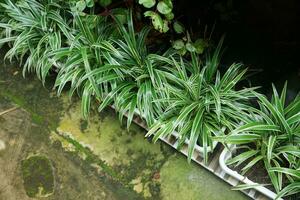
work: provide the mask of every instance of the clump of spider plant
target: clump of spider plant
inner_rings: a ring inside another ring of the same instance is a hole
[[[168,69],[170,70],[163,75],[168,79],[168,83],[164,87],[168,97],[157,100],[168,105],[163,113],[153,125],[147,135],[148,136],[154,135],[153,141],[156,141],[161,137],[170,135],[174,131],[178,132],[179,138],[179,144],[183,144],[185,140],[189,140],[188,153],[188,159],[190,162],[196,144],[203,146],[204,152],[204,160],[207,162],[209,148],[213,150],[212,136],[217,135],[225,128],[231,130],[236,127],[242,117],[244,112],[248,109],[248,99],[254,96],[251,92],[255,88],[248,88],[237,90],[236,85],[243,77],[247,69],[241,70],[241,64],[232,64],[222,76],[218,69],[220,51],[223,40],[222,38],[212,57],[207,57],[206,62],[202,64],[196,54],[192,54],[191,61],[186,61],[180,56],[178,60],[170,57],[168,62],[175,67]]]
[[[3,9],[3,15],[7,18],[2,18],[0,26],[7,37],[0,40],[0,43],[9,43],[11,47],[5,57],[11,59],[14,57],[21,58],[21,64],[24,56],[25,60],[23,74],[28,71],[35,71],[44,84],[46,77],[51,69],[55,69],[58,73],[55,85],[59,95],[66,84],[71,83],[70,95],[72,95],[76,89],[81,96],[82,93],[82,114],[87,117],[89,110],[92,95],[100,98],[109,91],[110,85],[108,84],[113,84],[113,80],[122,77],[113,72],[114,66],[108,66],[103,62],[104,56],[103,50],[98,47],[100,43],[109,41],[111,37],[116,37],[112,30],[113,26],[105,17],[93,15],[78,16],[81,14],[77,12],[71,14],[68,2],[57,0],[44,0],[41,2],[34,0],[26,0],[13,2],[10,0],[5,0],[5,3],[0,4]]]
[[[300,191],[300,144],[300,96],[298,95],[290,104],[286,105],[286,98],[287,84],[285,84],[280,96],[273,84],[273,95],[270,102],[265,95],[254,93],[258,99],[259,109],[253,107],[250,109],[251,113],[249,117],[245,120],[243,125],[238,126],[227,135],[215,137],[215,140],[229,144],[234,144],[239,146],[237,147],[245,150],[241,153],[236,155],[228,161],[228,164],[234,164],[238,166],[243,163],[247,164],[242,168],[242,172],[245,173],[259,162],[263,162],[265,168],[275,189],[278,194],[278,198],[287,195],[295,194]],[[285,173],[286,179],[282,178]],[[286,186],[284,190],[282,186]],[[283,182],[284,179],[288,182]]]
[[[112,23],[105,17],[94,15],[87,15],[83,17],[75,13],[74,16],[74,30],[71,38],[68,42],[68,46],[60,48],[52,52],[52,59],[56,62],[60,62],[61,64],[59,68],[55,84],[59,94],[61,93],[64,87],[70,83],[70,97],[76,90],[82,98],[82,112],[84,117],[87,117],[90,109],[90,105],[92,97],[96,97],[99,101],[110,92],[112,87],[116,84],[116,80],[122,80],[122,76],[117,70],[123,66],[116,65],[112,65],[106,62],[106,57],[110,56],[101,46],[105,44],[109,45],[112,39],[119,37],[113,29],[114,27]]]
[[[62,8],[63,2],[60,4],[57,3],[61,1],[44,0],[42,1],[30,0],[14,1],[6,0],[0,4],[2,13],[5,17],[0,24],[0,28],[2,28],[6,37],[0,40],[0,44],[8,43],[10,48],[4,57],[11,59],[15,57],[21,60],[21,64],[24,59],[23,75],[28,71],[35,71],[38,77],[44,81],[54,63],[50,61],[48,54],[62,46],[65,42],[66,38],[61,35],[63,33],[68,36],[70,30],[67,21],[67,11]]]
[[[109,64],[114,65],[118,65],[124,67],[120,70],[121,76],[125,79],[122,81],[117,83],[113,89],[102,102],[99,108],[101,110],[112,102],[119,113],[120,119],[127,113],[127,126],[129,127],[133,117],[136,112],[145,120],[148,126],[152,125],[156,116],[158,116],[161,112],[161,105],[155,101],[160,95],[161,90],[159,89],[164,87],[165,78],[163,75],[164,67],[159,60],[164,58],[154,54],[150,54],[146,45],[146,40],[149,28],[145,27],[139,32],[135,32],[133,23],[132,14],[131,11],[127,18],[128,19],[126,24],[122,24],[117,18],[116,20],[120,34],[122,38],[113,40],[113,44],[107,43],[101,44],[101,48],[107,51],[106,59]]]
[[[1,41],[3,42],[0,42],[0,48],[2,47],[5,42],[3,40],[7,37],[10,37],[9,34],[6,34],[6,30],[3,28],[2,27],[8,22],[9,18],[6,16],[4,11],[6,11],[1,7],[1,3],[0,6],[0,41]]]

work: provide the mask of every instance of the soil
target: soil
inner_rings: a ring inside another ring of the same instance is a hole
[[[265,171],[264,163],[261,161],[260,161],[247,171],[244,175],[245,176],[246,176],[251,180],[254,182],[264,184],[270,184],[271,182],[271,181],[266,170]],[[230,168],[241,173],[242,168],[246,166],[247,162],[245,162],[240,165],[236,167],[233,165],[230,166]],[[238,155],[244,151],[240,149],[238,149],[234,155]],[[271,186],[266,186],[270,189],[274,191],[274,188]]]
[[[272,191],[276,193],[274,188],[271,183],[271,180],[265,168],[263,161],[260,161],[257,163],[244,174],[243,175],[247,177],[252,181],[256,183],[262,184],[266,184],[265,187]],[[245,162],[240,165],[236,167],[235,166],[234,164],[229,166],[232,170],[236,171],[241,174],[242,174],[242,168],[246,166],[247,162]],[[244,152],[242,149],[237,149],[236,153],[233,155],[238,155]],[[286,178],[283,175],[283,182],[284,183]],[[283,188],[285,185],[283,184]]]

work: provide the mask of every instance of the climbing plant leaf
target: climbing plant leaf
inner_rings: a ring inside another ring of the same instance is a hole
[[[90,8],[94,6],[94,0],[86,0],[86,6]]]
[[[174,49],[178,49],[176,50],[182,49],[185,45],[183,41],[184,40],[179,39],[179,40],[174,41],[172,45]]]
[[[170,21],[173,19],[174,19],[174,13],[170,12],[171,13],[165,14],[166,19]]]
[[[193,44],[189,42],[187,43],[186,44],[186,49],[190,52],[195,52],[196,50],[196,49],[193,45]]]
[[[112,0],[99,0],[99,4],[104,7],[106,7],[112,3]]]
[[[162,14],[166,14],[171,13],[173,6],[171,1],[160,1],[157,5],[157,10]]]
[[[204,51],[207,46],[208,48],[208,44],[207,41],[206,41],[203,39],[198,39],[194,42],[194,46],[196,50],[197,55],[198,54],[202,54]]]
[[[82,12],[86,7],[86,2],[83,0],[81,0],[76,3],[76,7],[77,11],[78,11]]]
[[[173,28],[175,32],[179,34],[183,33],[185,29],[183,25],[177,21],[175,21],[173,25]]]
[[[144,16],[149,17],[151,18],[153,26],[154,26],[154,28],[160,32],[163,32],[164,33],[168,31],[169,30],[168,23],[165,19],[164,21],[159,14],[155,12],[151,11],[146,11],[144,14]]]
[[[139,4],[140,4],[147,8],[150,8],[154,6],[156,2],[156,0],[139,0]]]

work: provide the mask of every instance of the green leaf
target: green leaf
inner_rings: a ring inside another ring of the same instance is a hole
[[[244,152],[230,159],[225,163],[229,165],[236,163],[237,163],[236,166],[238,166],[245,161],[250,158],[254,156],[259,153],[259,150],[251,150]]]
[[[83,0],[81,0],[77,2],[76,5],[77,10],[81,12],[86,8],[86,2]]]
[[[267,152],[267,157],[269,164],[271,161],[272,156],[274,145],[275,147],[276,140],[276,136],[270,136],[268,141]]]
[[[224,41],[224,36],[222,36],[213,54],[213,56],[208,58],[206,62],[207,69],[206,72],[205,76],[207,80],[207,81],[211,81],[217,70],[217,68],[219,65],[221,53],[221,49]]]
[[[247,131],[251,132],[262,131],[266,132],[267,131],[275,131],[279,132],[280,130],[279,126],[266,124],[261,122],[250,122],[250,123],[243,125],[239,127],[232,131],[232,133],[238,133]]]
[[[267,160],[264,159],[264,162],[265,168],[267,171],[272,183],[274,187],[276,192],[277,192],[281,189],[278,188],[280,188],[280,184],[278,178],[278,177],[275,172],[270,170],[271,166],[272,165],[268,163]]]
[[[246,166],[242,168],[242,171],[245,172],[247,171],[252,167],[258,162],[264,158],[262,157],[264,156],[260,155],[256,157],[249,162]]]
[[[130,104],[130,108],[128,112],[127,123],[127,129],[129,129],[131,123],[134,115],[137,104],[137,99],[135,95],[133,99],[132,97],[132,100]]]
[[[0,44],[3,44],[11,42],[16,40],[17,38],[15,35],[14,37],[10,37],[2,38],[0,40]]]
[[[282,105],[285,106],[286,95],[287,91],[287,82],[286,80],[280,96],[280,100]]]
[[[288,105],[285,110],[285,113],[287,117],[289,117],[293,115],[295,115],[295,114],[300,112],[300,95],[298,95],[293,101],[293,102]]]
[[[196,49],[196,53],[198,54],[202,54],[207,46],[208,46],[207,42],[203,39],[198,39],[194,42],[194,46]]]
[[[223,136],[215,136],[213,139],[220,142],[224,142],[232,144],[244,144],[254,142],[256,140],[262,139],[261,138],[261,136],[257,134],[252,134],[240,133],[242,134],[238,134]]]
[[[166,19],[169,21],[172,21],[170,20],[174,19],[174,13],[170,12],[171,13],[165,14]]]
[[[125,83],[120,85],[118,86],[120,87],[117,87],[110,92],[101,103],[98,109],[99,113],[100,112],[107,106],[112,102],[118,92],[120,91],[125,87],[131,84],[129,83]]]
[[[180,22],[176,21],[175,21],[173,25],[173,28],[176,33],[180,34],[184,32],[185,28],[184,27]]]
[[[164,33],[168,31],[169,30],[168,23],[166,20],[162,20],[161,16],[157,13],[152,11],[146,11],[144,14],[145,17],[150,17],[152,21],[153,27],[160,32],[163,32]]]
[[[287,122],[289,125],[290,126],[295,123],[299,123],[300,121],[300,112],[298,112],[298,113],[292,116],[287,119]]]
[[[184,45],[184,48],[180,49],[179,52],[180,55],[183,56],[185,55],[187,51]]]
[[[146,134],[145,137],[149,137],[153,135],[156,131],[160,129],[162,126],[161,122],[158,121],[152,125],[149,130]]]
[[[99,0],[99,3],[102,7],[106,7],[112,3],[112,0]]]
[[[277,195],[276,199],[278,199],[284,196],[287,196],[288,195],[300,193],[300,182],[298,181],[299,182],[294,182],[290,184],[281,190]]]
[[[144,7],[149,8],[153,7],[155,5],[156,1],[157,0],[139,0],[139,4],[142,4]]]
[[[294,177],[298,179],[300,179],[300,170],[290,169],[291,168],[278,167],[274,167],[269,169],[270,171],[283,173]]]
[[[278,184],[274,187],[279,190],[276,191],[278,191],[282,189],[283,180],[282,182],[282,173],[278,172],[280,173],[277,173],[277,177],[278,182],[274,184]],[[276,166],[277,167],[281,167],[278,161],[274,159],[272,159],[272,160]],[[270,172],[270,171],[269,169],[268,173],[274,173],[275,177],[276,175],[274,172]],[[269,163],[268,169],[271,167]]]
[[[177,40],[172,43],[172,47],[177,50],[182,49],[185,45],[183,41],[184,40],[178,39],[180,40]]]
[[[185,43],[187,44],[185,45],[187,50],[190,52],[195,52],[196,50],[196,48],[194,47],[192,43],[188,42],[189,43]]]
[[[94,0],[86,0],[86,6],[90,8],[94,6]]]
[[[163,25],[162,32],[164,33],[168,32],[169,28],[168,21],[167,20],[163,20]]]
[[[88,114],[90,110],[91,99],[92,93],[92,89],[91,85],[86,82],[83,92],[82,97],[81,106],[81,110],[84,118],[86,119],[88,118]]]
[[[167,14],[171,12],[173,7],[172,2],[170,1],[160,1],[157,5],[157,9],[160,13],[165,14]]]
[[[276,106],[269,102],[265,96],[260,94],[255,93],[257,94],[256,95],[262,103],[272,114],[277,120],[280,126],[282,126],[287,133],[289,137],[290,141],[292,137],[292,133],[291,128],[287,122],[283,115],[285,115],[279,111]]]
[[[125,24],[127,21],[128,10],[123,8],[115,8],[117,9],[113,9],[113,14],[121,24]]]
[[[292,154],[292,155],[297,157],[300,158],[300,149],[296,146],[290,145],[286,145],[288,146],[281,146],[275,149],[281,153],[287,153]]]
[[[188,160],[191,161],[191,158],[196,144],[200,133],[200,128],[202,124],[202,118],[204,111],[204,107],[202,106],[198,111],[194,119],[192,126],[190,138],[190,143],[188,149]]]
[[[255,183],[251,184],[240,184],[233,187],[232,190],[243,190],[255,188],[261,186],[266,186],[269,184],[262,184]]]

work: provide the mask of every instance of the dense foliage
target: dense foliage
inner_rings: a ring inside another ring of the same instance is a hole
[[[229,160],[228,164],[235,164],[238,166],[245,162],[248,162],[242,169],[243,173],[247,171],[260,161],[262,161],[268,173],[276,192],[278,192],[280,197],[287,194],[294,194],[300,192],[299,184],[300,176],[299,170],[300,168],[300,137],[299,133],[300,129],[300,98],[299,94],[289,105],[286,105],[286,98],[287,84],[285,84],[280,96],[274,86],[272,100],[268,101],[264,95],[256,93],[254,94],[257,96],[260,109],[251,108],[252,113],[243,125],[237,127],[228,134],[229,135],[216,137],[215,139],[222,142],[239,145],[239,148],[244,150],[243,152]],[[245,144],[253,144],[256,148],[249,148],[249,146],[245,146]],[[283,179],[283,174],[287,176]],[[287,187],[282,190],[283,186]]]
[[[58,2],[48,1],[47,0],[39,2],[34,0],[22,1],[15,2],[8,0],[1,4],[1,9],[6,11],[2,13],[3,17],[0,26],[3,30],[2,35],[6,36],[0,40],[0,44],[9,42],[10,48],[5,57],[11,59],[14,57],[20,58],[21,62],[25,59],[24,63],[23,74],[27,71],[35,71],[38,77],[44,81],[49,71],[53,64],[48,58],[49,53],[61,47],[66,40],[70,35],[69,23],[72,23],[67,19],[71,17],[64,8],[65,5],[59,5]]]
[[[206,62],[202,65],[196,54],[192,54],[192,58],[191,62],[185,62],[181,56],[178,61],[173,58],[166,59],[169,64],[176,67],[170,67],[168,73],[163,74],[169,80],[165,87],[168,98],[162,98],[157,100],[163,102],[168,106],[164,109],[164,113],[160,116],[147,135],[155,134],[154,139],[155,140],[162,136],[169,135],[176,130],[179,134],[179,144],[185,143],[186,138],[189,138],[189,146],[188,157],[190,161],[196,143],[204,147],[204,158],[207,162],[208,146],[212,152],[214,147],[212,140],[212,136],[222,134],[219,132],[225,132],[232,129],[237,126],[248,108],[247,102],[254,95],[250,92],[255,88],[247,88],[240,90],[234,90],[235,86],[243,77],[246,71],[240,69],[242,65],[234,64],[226,71],[222,77],[217,69],[219,62],[219,57],[222,40],[221,40],[216,50],[211,58],[207,58]]]
[[[145,120],[150,130],[146,136],[154,135],[154,141],[177,131],[179,146],[189,140],[188,157],[190,161],[196,145],[203,146],[205,162],[210,152],[213,152],[215,145],[214,140],[226,144],[235,144],[244,149],[242,153],[232,158],[228,164],[246,164],[241,171],[245,172],[259,162],[263,162],[278,196],[290,195],[299,192],[300,185],[300,148],[299,144],[300,122],[300,99],[298,95],[291,104],[286,105],[286,85],[279,96],[274,86],[273,99],[269,102],[264,95],[255,92],[255,88],[241,88],[239,83],[244,77],[247,69],[242,69],[242,65],[234,63],[223,73],[219,71],[219,66],[223,37],[212,54],[203,50],[209,46],[206,40],[198,40],[193,43],[187,31],[185,38],[174,41],[172,49],[164,50],[149,45],[148,35],[152,28],[144,24],[136,27],[132,9],[119,8],[108,9],[112,1],[74,0],[4,0],[0,5],[0,45],[8,44],[9,50],[5,57],[9,59],[17,58],[23,66],[23,74],[34,71],[44,84],[48,75],[52,73],[56,75],[55,87],[59,95],[65,87],[70,90],[70,96],[77,92],[82,98],[82,113],[87,118],[93,99],[99,104],[99,111],[110,105],[114,106],[119,113],[120,120],[127,114],[127,126],[129,127],[134,115],[138,114]],[[156,7],[160,14],[167,18],[171,16],[173,5],[171,0],[155,1],[142,1],[137,2],[148,8]],[[184,33],[184,28],[178,23],[173,23],[175,31],[180,34]],[[165,20],[159,28],[153,20],[154,28],[166,33]],[[249,100],[255,96],[258,100],[259,108],[250,105]],[[146,11],[145,15],[154,18],[148,13],[155,11]],[[101,13],[95,13],[100,6]]]

